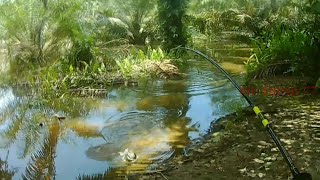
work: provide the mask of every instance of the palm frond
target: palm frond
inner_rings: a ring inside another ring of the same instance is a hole
[[[120,19],[118,18],[110,17],[109,16],[108,21],[112,24],[110,25],[117,26],[124,28],[129,28],[129,26],[124,22]]]
[[[115,168],[111,168],[109,167],[104,173],[88,175],[79,175],[77,178],[77,180],[100,180],[117,179],[124,179],[124,177],[120,175],[121,173]]]
[[[9,126],[3,133],[4,136],[8,139],[8,143],[7,146],[14,142],[16,139],[18,134],[21,130],[21,128],[23,125],[24,118],[26,114],[26,111],[22,111],[20,115],[16,114],[17,115],[13,115],[12,123]]]
[[[23,152],[22,157],[23,158],[27,157],[30,153],[31,152],[34,150],[41,140],[40,128],[37,123],[32,122],[34,121],[29,121],[25,128],[26,130],[26,132],[24,132],[25,140],[23,141],[25,144]]]
[[[43,179],[54,179],[55,177],[55,165],[54,161],[56,156],[56,148],[58,141],[58,140],[60,133],[60,127],[58,122],[55,122],[50,126],[49,131],[48,137],[45,139],[43,145],[40,150],[35,153],[31,156],[31,161],[27,167],[25,173],[22,177],[22,179],[26,180]]]

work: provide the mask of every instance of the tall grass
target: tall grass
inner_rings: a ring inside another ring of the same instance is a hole
[[[164,61],[166,56],[166,54],[160,48],[156,49],[153,49],[149,47],[146,52],[145,52],[141,50],[124,58],[119,58],[116,62],[122,75],[127,78],[134,77],[138,77],[151,75],[152,74],[154,70],[152,69],[148,69],[150,68],[149,64],[154,62],[155,63],[160,63]]]

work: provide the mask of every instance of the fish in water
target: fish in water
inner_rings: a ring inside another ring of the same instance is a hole
[[[124,152],[119,152],[119,154],[121,157],[123,161],[128,162],[135,162],[138,158],[138,157],[133,151],[129,150],[128,149],[127,147]]]
[[[120,137],[116,138],[115,143],[109,143],[103,144],[89,148],[86,152],[87,157],[95,160],[102,161],[108,161],[113,163],[117,165],[123,165],[123,162],[127,162],[146,161],[156,160],[162,154],[170,154],[172,151],[171,147],[168,143],[169,139],[168,134],[165,130],[158,128],[153,128],[140,133],[142,134],[135,134],[130,136],[126,136],[126,138]]]

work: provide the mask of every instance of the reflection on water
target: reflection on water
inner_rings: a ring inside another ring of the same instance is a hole
[[[177,154],[183,153],[188,146],[196,139],[206,134],[211,122],[234,111],[232,108],[226,108],[231,104],[237,104],[244,105],[240,95],[226,79],[223,75],[215,70],[203,61],[195,60],[188,60],[194,65],[186,70],[187,77],[183,80],[156,81],[149,83],[144,87],[138,87],[134,89],[116,88],[110,90],[107,98],[69,98],[46,101],[37,100],[24,96],[22,91],[11,88],[0,88],[0,163],[6,163],[7,173],[14,172],[14,178],[19,179],[23,177],[34,179],[45,179],[54,177],[58,179],[72,179],[94,175],[103,176],[116,175],[120,176],[130,173],[134,173],[153,169],[158,164]],[[137,156],[137,160],[130,163],[122,160],[119,153],[126,149],[133,151]],[[66,120],[58,120],[53,117],[57,113],[66,116]],[[0,175],[4,175],[3,166],[0,166]]]
[[[236,74],[246,73],[244,72],[246,72],[245,67],[243,64],[237,64],[230,62],[223,62],[220,64],[222,68],[229,72]]]
[[[161,107],[168,110],[176,110],[181,109],[188,104],[188,98],[186,94],[182,93],[174,93],[176,94],[171,94],[159,96],[149,96],[142,99],[138,102],[137,103],[137,109],[147,111],[154,110]]]
[[[0,177],[3,179],[12,179],[13,175],[14,177],[14,173],[13,171],[9,169],[7,162],[7,159],[3,160],[0,159],[0,175],[1,175]]]

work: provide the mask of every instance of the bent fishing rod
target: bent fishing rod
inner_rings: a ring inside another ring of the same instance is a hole
[[[213,65],[220,71],[225,75],[225,76],[234,86],[241,94],[245,99],[253,110],[257,116],[261,121],[263,125],[267,130],[269,134],[275,143],[290,169],[291,172],[294,178],[292,179],[297,180],[312,180],[311,174],[307,173],[300,173],[298,169],[294,164],[292,159],[274,131],[270,124],[268,120],[261,111],[246,94],[244,94],[243,90],[242,92],[240,87],[234,79],[219,65],[216,61],[199,51],[186,47],[179,46],[177,47],[172,49],[172,50],[177,49],[184,49],[194,53],[202,57]]]

